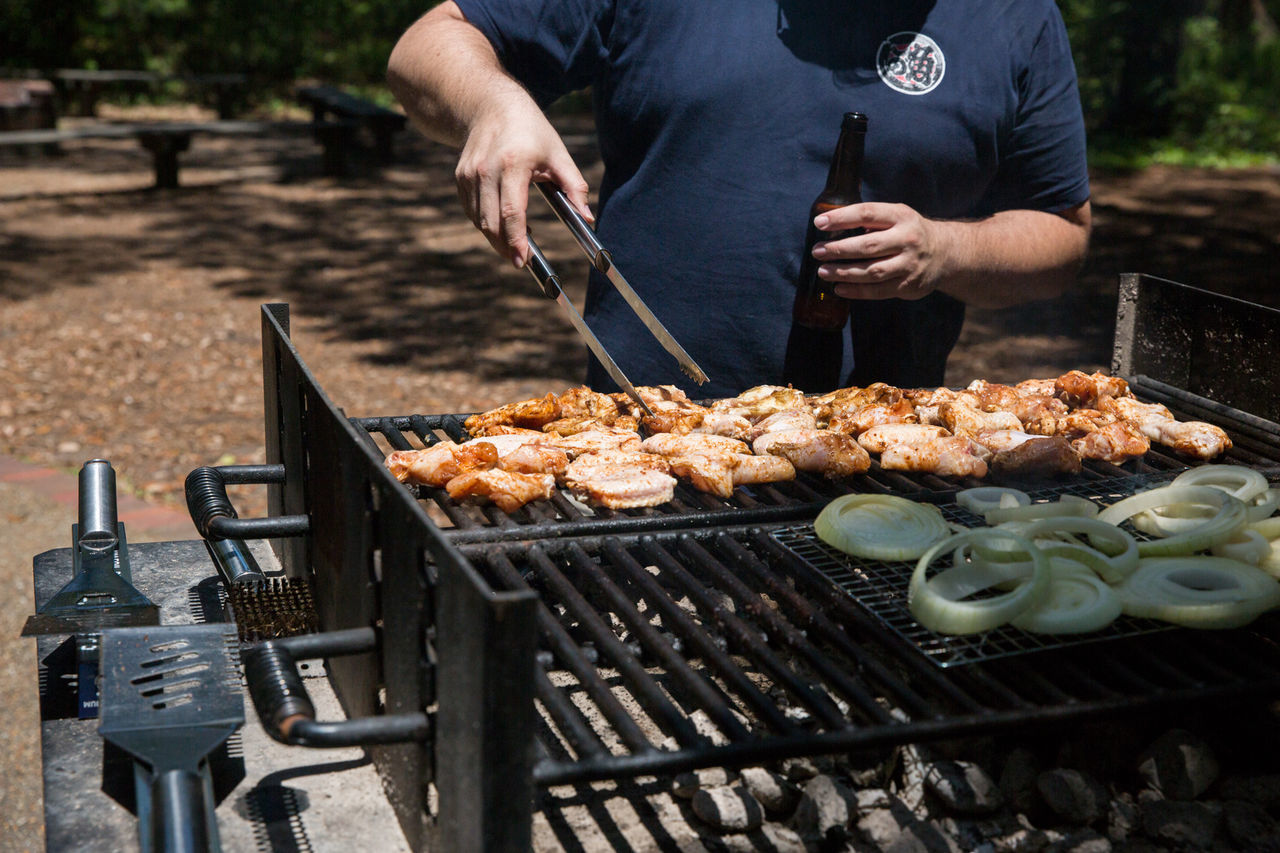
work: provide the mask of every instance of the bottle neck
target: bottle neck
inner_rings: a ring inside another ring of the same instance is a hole
[[[833,155],[822,200],[841,204],[854,203],[861,200],[861,173],[865,142],[865,119],[861,122],[846,122],[843,128]]]

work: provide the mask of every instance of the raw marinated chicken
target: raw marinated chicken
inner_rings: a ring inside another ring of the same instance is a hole
[[[1142,456],[1150,449],[1150,441],[1129,422],[1116,420],[1110,423],[1105,423],[1079,437],[1070,440],[1071,447],[1083,458],[1104,461],[1114,464],[1121,464],[1129,459]]]
[[[798,429],[817,429],[817,422],[815,416],[809,408],[779,411],[767,416],[756,423],[749,431],[747,437],[747,441],[753,441],[765,433],[783,430]]]
[[[988,462],[990,473],[1001,476],[1048,476],[1079,473],[1082,468],[1081,456],[1063,436],[1028,436],[1026,440],[1005,449],[997,451]]]
[[[516,432],[485,436],[478,438],[474,438],[457,446],[464,448],[476,448],[483,444],[492,445],[496,450],[499,458],[509,454],[518,448],[528,445],[547,445],[551,437],[540,432],[525,430]]]
[[[705,414],[702,421],[693,431],[719,435],[745,440],[752,427],[751,421],[741,415],[729,412],[709,410]]]
[[[546,424],[562,416],[562,408],[555,395],[549,393],[544,397],[510,403],[485,412],[468,417],[463,424],[472,436],[480,435],[484,429],[494,425],[500,425],[539,429]]]
[[[856,437],[874,426],[896,423],[916,423],[918,419],[913,406],[904,398],[892,404],[879,403],[867,405],[855,410],[841,410],[832,415],[827,423],[826,427],[834,431],[850,434]]]
[[[854,387],[839,389],[811,398],[809,402],[819,422],[829,421],[838,414],[850,414],[871,405],[895,405],[904,399],[902,390],[884,383],[874,383],[864,388]]]
[[[465,472],[493,468],[497,463],[499,454],[495,446],[488,442],[479,442],[462,445],[449,442],[442,442],[420,450],[394,451],[384,460],[387,467],[400,482],[412,484],[442,487],[452,479]]]
[[[913,443],[951,435],[944,427],[936,425],[920,424],[885,424],[870,428],[857,438],[859,445],[873,453],[881,453],[889,443]]]
[[[712,410],[736,413],[752,420],[756,420],[780,411],[803,408],[807,405],[804,393],[794,388],[768,385],[760,385],[747,390],[735,398],[717,400],[711,405]]]
[[[1022,421],[1010,411],[982,411],[964,402],[958,400],[945,402],[940,405],[938,415],[940,423],[953,434],[958,435],[974,436],[983,431],[1000,430],[1022,430]]]
[[[566,391],[555,398],[561,409],[560,417],[571,418],[593,419],[608,424],[622,414],[616,400],[610,395],[595,391],[585,386],[577,386]]]
[[[600,426],[592,429],[566,436],[547,435],[545,439],[548,443],[565,451],[571,459],[581,454],[605,450],[629,450],[636,451],[640,450],[641,438],[637,432],[619,427]]]
[[[603,428],[614,428],[638,431],[638,421],[630,416],[625,415],[603,419],[587,416],[583,417],[577,416],[560,418],[547,424],[542,427],[542,432],[566,436],[574,435],[581,432]]]
[[[994,453],[1007,452],[1031,440],[1034,436],[1022,430],[1001,429],[997,430],[982,431],[972,436],[973,440]]]
[[[745,453],[709,453],[666,457],[674,475],[688,481],[695,489],[728,499],[738,485],[753,484],[791,480],[795,478],[795,467],[785,458],[770,456],[758,456]]]
[[[686,435],[658,434],[645,439],[639,448],[648,453],[666,456],[714,455],[718,453],[750,453],[750,448],[746,443],[729,437],[703,433],[693,433]]]
[[[890,444],[880,454],[880,465],[882,469],[934,474],[946,477],[985,477],[988,465],[975,452],[976,444],[969,439],[961,436],[938,436],[913,442],[901,441]]]
[[[848,435],[827,430],[811,429],[791,429],[764,433],[755,440],[752,447],[757,455],[769,454],[786,458],[798,470],[821,474],[828,478],[834,479],[864,472],[870,468],[870,457],[854,438]]]
[[[1193,421],[1178,422],[1164,405],[1142,403],[1133,398],[1103,398],[1099,403],[1100,409],[1134,425],[1145,437],[1160,444],[1173,448],[1176,452],[1202,460],[1213,459],[1232,447],[1232,442],[1225,432],[1217,426],[1205,422]]]
[[[1067,413],[1068,409],[1065,403],[1050,394],[1036,394],[1011,386],[976,380],[965,389],[977,395],[982,410],[986,412],[1002,411],[1011,413],[1017,417],[1025,431],[1042,435],[1054,434],[1058,417]]]
[[[1019,392],[1030,395],[1040,397],[1055,397],[1057,393],[1057,378],[1046,378],[1044,379],[1032,379],[1019,382],[1014,386]]]
[[[555,478],[550,474],[526,474],[494,468],[465,472],[449,480],[445,487],[451,498],[458,501],[471,497],[487,499],[506,512],[512,512],[532,500],[549,498],[555,486]]]
[[[497,466],[503,470],[515,473],[532,474],[549,474],[558,476],[564,472],[569,463],[568,454],[562,449],[555,446],[526,443],[500,456]]]
[[[701,426],[709,409],[690,402],[656,401],[648,404],[654,416],[641,416],[640,423],[650,431],[656,433],[665,433],[686,434]]]
[[[1124,397],[1131,396],[1128,384],[1124,379],[1097,372],[1090,375],[1076,369],[1059,376],[1055,383],[1055,395],[1070,407],[1094,407],[1101,397]]]
[[[622,509],[654,506],[672,500],[676,479],[669,474],[670,467],[667,460],[654,454],[613,450],[583,453],[570,463],[562,478],[565,485],[578,495],[598,504],[614,509]]]

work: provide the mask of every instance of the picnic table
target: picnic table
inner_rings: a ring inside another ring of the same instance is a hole
[[[49,129],[0,132],[0,147],[46,147],[77,139],[108,138],[133,138],[152,155],[156,188],[174,188],[178,186],[179,164],[178,155],[189,149],[194,135],[251,135],[275,132],[312,132],[322,141],[330,137],[319,133],[313,122],[219,121],[215,122],[158,122],[107,124],[65,129]],[[344,174],[342,151],[331,151],[326,147],[323,160],[325,175]]]
[[[193,87],[212,89],[219,118],[224,120],[232,118],[246,91],[248,78],[244,73],[171,74],[149,71],[127,70],[59,69],[50,75],[78,105],[78,114],[85,116],[96,116],[96,103],[103,90],[109,86],[136,85],[154,86],[163,83],[177,81]]]
[[[312,109],[314,122],[318,125],[331,119],[336,120],[337,124],[367,129],[374,139],[374,150],[379,163],[388,163],[392,161],[394,135],[406,128],[407,120],[405,115],[331,86],[317,85],[299,87],[296,92],[299,101]],[[354,136],[349,134],[334,143],[345,146],[354,142]],[[342,131],[334,129],[333,134],[341,135]]]

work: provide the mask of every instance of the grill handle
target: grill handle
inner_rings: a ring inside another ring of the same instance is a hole
[[[275,740],[290,745],[325,748],[397,743],[427,740],[430,724],[427,715],[421,712],[394,714],[332,722],[316,721],[314,708],[296,666],[296,660],[366,653],[377,649],[377,635],[373,628],[366,627],[276,639],[242,650],[242,663],[252,702],[267,733]]]
[[[198,532],[208,540],[260,539],[301,536],[309,532],[309,518],[305,515],[290,515],[262,518],[239,518],[227,494],[226,484],[268,484],[285,482],[286,474],[284,464],[266,464],[262,465],[235,465],[197,468],[188,475],[185,482],[185,492],[189,513]]]

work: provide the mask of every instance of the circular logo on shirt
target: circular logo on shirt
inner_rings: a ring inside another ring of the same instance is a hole
[[[945,56],[935,41],[921,33],[905,31],[890,36],[882,42],[877,53],[877,68],[880,78],[891,88],[908,95],[922,95],[934,89],[942,81],[945,71]]]

